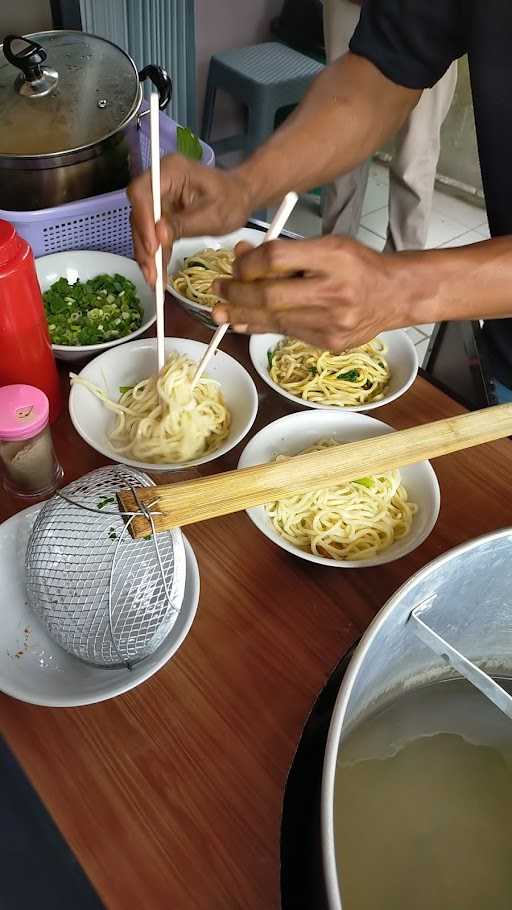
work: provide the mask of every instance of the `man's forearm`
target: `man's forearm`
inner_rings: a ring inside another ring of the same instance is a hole
[[[315,81],[301,104],[280,129],[237,170],[247,180],[255,207],[279,200],[289,190],[306,191],[351,170],[367,158],[395,134],[419,99],[421,92],[399,86],[389,80],[372,64],[363,58],[349,53],[325,70]]]
[[[396,286],[403,296],[404,314],[401,323],[410,325],[452,320],[507,317],[512,315],[512,237],[508,236],[467,246],[446,250],[433,250],[419,253],[413,252],[400,253],[388,258],[391,266],[395,271]]]

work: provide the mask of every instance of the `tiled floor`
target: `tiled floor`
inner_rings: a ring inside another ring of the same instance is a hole
[[[433,209],[429,228],[427,246],[430,248],[459,246],[477,242],[489,237],[488,223],[484,209],[436,191],[434,195]],[[385,240],[388,216],[387,206],[389,186],[388,171],[382,165],[375,163],[371,166],[369,181],[363,209],[361,226],[358,236],[361,241],[373,249],[382,250]],[[321,222],[318,202],[309,196],[301,202],[292,215],[287,225],[289,229],[305,236],[318,236],[321,232]],[[422,364],[434,325],[420,325],[407,330],[417,348],[420,364]]]

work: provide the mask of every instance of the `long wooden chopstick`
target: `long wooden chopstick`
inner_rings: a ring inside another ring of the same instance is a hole
[[[149,488],[138,488],[136,492],[140,502],[150,504],[156,531],[163,531],[257,506],[285,496],[323,488],[329,485],[387,471],[512,435],[512,404],[505,404],[418,426],[386,435],[349,443],[269,464],[250,467],[193,480]],[[137,516],[129,525],[134,538],[145,537],[151,530],[147,519]],[[124,512],[139,512],[139,506],[129,490],[118,495],[118,500]]]

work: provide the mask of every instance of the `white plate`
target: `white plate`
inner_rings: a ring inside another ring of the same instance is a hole
[[[268,425],[253,437],[242,453],[238,466],[242,468],[271,462],[277,454],[296,455],[322,439],[333,438],[341,443],[376,437],[390,433],[394,430],[383,422],[367,416],[331,409],[330,413],[323,411],[305,411],[283,417]],[[258,529],[276,544],[294,555],[311,562],[335,568],[362,568],[384,564],[399,559],[418,547],[430,534],[437,520],[440,506],[440,492],[436,474],[428,461],[400,469],[402,480],[411,500],[419,506],[418,513],[414,518],[410,534],[405,538],[396,542],[384,552],[366,560],[353,560],[339,561],[305,552],[290,543],[277,533],[263,506],[249,509],[247,513]]]
[[[331,411],[336,410],[352,412],[366,412],[387,404],[404,394],[410,387],[416,378],[418,369],[418,360],[415,347],[404,330],[385,332],[378,336],[386,345],[388,350],[385,356],[391,372],[391,377],[382,399],[362,405],[351,407],[344,407],[321,404],[307,401],[286,391],[272,380],[268,371],[268,352],[273,350],[285,336],[278,334],[251,335],[249,349],[252,363],[262,379],[280,395],[304,407]]]
[[[219,457],[237,445],[250,429],[256,416],[258,405],[257,391],[249,374],[234,358],[222,351],[218,351],[209,363],[206,375],[220,382],[226,405],[231,413],[231,425],[228,437],[218,449],[201,457],[182,463],[155,464],[137,461],[117,454],[109,444],[107,434],[115,424],[116,417],[92,392],[78,385],[72,386],[69,402],[69,408],[72,421],[77,431],[88,444],[111,460],[150,471],[171,471],[206,463]],[[120,387],[132,385],[156,371],[156,339],[141,339],[107,351],[89,363],[79,375],[106,390],[109,397],[118,401]],[[194,361],[199,361],[207,346],[203,343],[192,340],[177,338],[166,338],[165,343],[166,357],[173,351],[190,356]]]
[[[116,340],[93,345],[77,346],[52,345],[55,356],[62,360],[71,362],[80,360],[136,338],[146,331],[156,321],[156,308],[154,292],[148,287],[136,262],[128,258],[106,252],[81,250],[52,254],[36,259],[35,265],[41,290],[45,291],[61,277],[66,278],[71,284],[77,280],[86,281],[100,274],[120,274],[133,282],[144,312],[141,327],[128,335]]]
[[[24,510],[0,525],[0,573],[2,578],[0,640],[0,691],[26,702],[55,707],[70,707],[91,704],[112,698],[136,687],[156,673],[176,652],[183,642],[190,629],[197,609],[199,597],[199,573],[196,559],[188,540],[184,537],[186,560],[186,576],[184,596],[181,609],[170,633],[155,652],[132,669],[112,669],[92,667],[70,655],[51,640],[43,626],[26,604],[24,562],[26,547],[31,528],[42,505],[37,505]]]
[[[244,241],[256,246],[262,243],[266,232],[247,228],[243,228],[229,234],[218,237],[206,236],[178,240],[174,245],[168,268],[168,290],[182,306],[182,307],[212,329],[217,327],[211,316],[211,308],[194,302],[180,294],[172,285],[171,280],[175,273],[181,269],[186,258],[207,248],[216,249],[233,249],[239,242]]]

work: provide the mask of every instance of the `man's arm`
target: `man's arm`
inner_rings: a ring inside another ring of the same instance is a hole
[[[229,321],[238,331],[257,332],[277,332],[300,338],[325,349],[343,350],[368,341],[382,331],[445,320],[508,317],[512,312],[512,237],[504,237],[454,249],[407,252],[389,255],[379,254],[348,238],[331,236],[315,240],[299,241],[275,241],[241,254],[236,261],[233,281],[219,281],[212,289],[227,301],[215,308],[214,317],[219,323]]]
[[[390,81],[370,61],[349,52],[322,72],[313,84],[302,103],[277,132],[237,170],[251,187],[253,207],[280,200],[285,193],[291,189],[301,192],[348,172],[370,156],[398,131],[420,98],[422,91],[407,88]]]
[[[238,168],[231,171],[207,168],[179,156],[170,156],[162,160],[161,177],[163,218],[156,232],[153,218],[150,176],[146,173],[132,183],[129,189],[136,256],[151,284],[155,279],[154,256],[159,239],[167,255],[174,238],[205,234],[220,235],[241,227],[255,209],[280,198],[291,189],[301,191],[330,180],[364,160],[396,132],[419,99],[422,91],[403,87],[387,79],[374,64],[359,56],[349,53],[324,71],[314,82],[301,105],[269,141]]]

